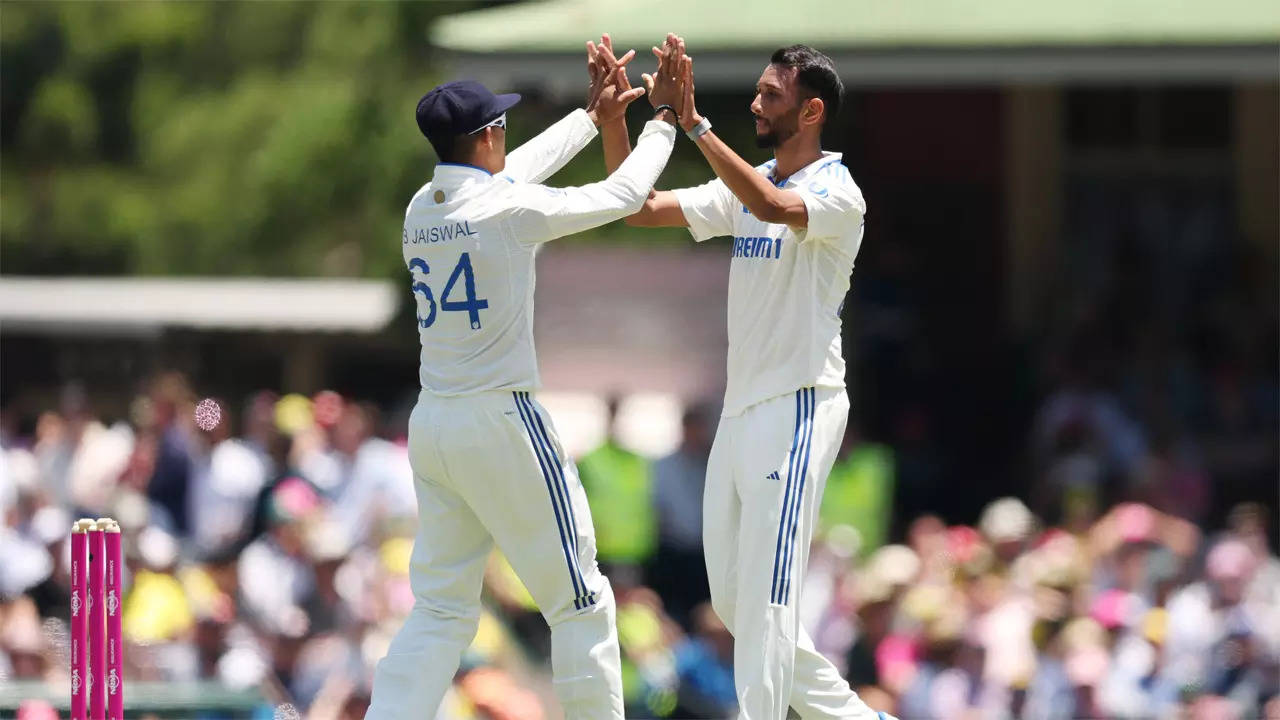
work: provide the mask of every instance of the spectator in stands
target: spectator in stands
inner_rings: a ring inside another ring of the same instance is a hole
[[[737,703],[733,672],[733,638],[708,602],[700,604],[692,610],[692,634],[676,646],[675,657],[680,684],[676,717],[725,718],[733,717],[737,710]]]
[[[837,458],[828,478],[821,501],[819,519],[819,531],[824,532],[839,524],[850,525],[858,532],[859,552],[864,556],[887,543],[893,511],[893,501],[895,490],[895,473],[893,452],[889,447],[868,441],[862,436],[860,424],[852,416]]]
[[[608,401],[606,438],[603,444],[577,461],[578,472],[587,496],[596,533],[597,557],[601,567],[616,587],[641,583],[643,565],[651,558],[656,546],[656,522],[651,500],[651,475],[648,461],[622,446],[618,440],[619,397],[611,396]]]
[[[818,540],[806,580],[806,620],[822,653],[844,659],[848,677],[871,704],[906,718],[998,717],[1016,720],[1088,717],[1271,717],[1280,712],[1280,563],[1271,544],[1273,508],[1250,502],[1231,510],[1224,528],[1199,528],[1174,512],[1128,501],[1110,508],[1100,492],[1097,519],[1067,514],[1065,528],[1049,526],[1015,498],[990,503],[975,529],[928,515],[911,518],[903,545],[887,545],[859,556],[853,527],[835,524]],[[372,426],[352,421],[330,447],[346,408],[326,421],[325,398],[255,396],[238,440],[229,426],[194,443],[196,464],[188,491],[205,498],[219,448],[233,442],[260,458],[265,447],[275,475],[261,489],[264,522],[249,529],[244,543],[203,550],[205,504],[188,497],[188,530],[178,531],[163,502],[146,499],[165,426],[172,432],[180,418],[158,425],[150,418],[155,392],[132,406],[133,430],[117,437],[118,475],[104,479],[97,502],[124,525],[128,587],[124,607],[129,679],[139,691],[147,680],[168,687],[203,679],[232,690],[265,693],[258,714],[287,713],[286,702],[313,720],[359,719],[367,702],[370,669],[414,599],[406,581],[412,543],[389,507],[370,502],[363,536],[345,533],[358,503],[325,497],[289,461],[316,449],[355,448],[353,468],[365,447],[378,447]],[[38,457],[23,449],[33,438],[10,436],[0,458],[0,704],[16,692],[40,694],[25,682],[66,682],[68,524],[79,509],[49,491]],[[633,584],[619,592],[618,619],[628,713],[631,717],[727,717],[733,715],[732,640],[706,605],[690,610],[688,633],[667,614],[679,592]],[[486,575],[487,612],[440,720],[475,720],[480,717],[538,720],[555,714],[544,690],[546,625],[510,569],[495,556]],[[59,414],[49,414],[41,431],[45,451],[65,439]],[[1139,467],[1169,456],[1155,443]],[[346,486],[379,485],[352,475]],[[679,493],[653,507],[677,507]],[[1139,474],[1139,489],[1156,476]],[[108,435],[120,426],[99,423]]]
[[[149,394],[157,442],[154,471],[147,486],[147,494],[166,514],[164,520],[176,534],[185,536],[190,530],[188,496],[193,468],[194,437],[193,414],[193,395],[185,377],[178,373],[165,373],[155,380]]]
[[[646,572],[647,583],[663,598],[667,612],[684,627],[690,627],[691,611],[697,605],[710,599],[702,540],[703,493],[707,466],[717,413],[706,403],[691,406],[683,413],[681,443],[675,452],[654,462],[652,468],[653,494],[652,500],[658,528],[658,546]]]

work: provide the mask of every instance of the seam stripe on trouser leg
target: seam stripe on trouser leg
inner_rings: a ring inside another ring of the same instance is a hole
[[[516,401],[516,405],[534,448],[546,484],[560,536],[562,549],[564,553],[575,595],[581,596],[582,589],[575,574],[575,566],[566,534],[560,504],[552,485],[551,475],[532,425],[520,400],[520,393],[516,392],[512,394]],[[574,605],[577,610],[582,609],[580,601],[575,597]]]
[[[803,489],[806,466],[804,461],[806,441],[812,429],[814,407],[807,389],[803,388],[797,392],[800,399],[801,409],[801,425],[796,452],[796,459],[790,470],[792,477],[792,493],[784,502],[782,512],[783,518],[781,525],[785,534],[777,604],[787,605],[790,571],[794,558],[794,537],[798,515],[795,511],[803,501]]]
[[[792,568],[794,564],[795,542],[800,511],[803,499],[808,470],[816,407],[816,392],[813,387],[803,390],[807,399],[807,425],[802,443],[801,458],[798,464],[799,486],[796,492],[791,513],[790,537],[788,543],[787,561],[783,569],[783,577],[782,604],[788,604],[792,574]]]
[[[801,391],[796,392],[796,417],[793,438],[788,458],[788,469],[783,498],[783,509],[779,517],[779,525],[774,560],[773,577],[770,600],[771,603],[779,603],[780,572],[782,563],[781,559],[783,547],[784,530],[786,514],[785,510],[790,496],[794,477],[794,469],[796,452],[800,442],[802,423]]]
[[[577,525],[569,490],[563,469],[540,414],[533,404],[528,392],[522,392],[523,401],[536,424],[537,429],[549,458],[559,489],[568,520],[568,529],[573,556],[573,561],[581,591],[578,598],[583,608],[594,605],[596,598],[587,586],[580,562]]]
[[[567,529],[572,556],[572,572],[576,574],[579,591],[575,602],[583,608],[594,605],[596,599],[594,593],[589,591],[580,564],[579,550],[577,538],[578,530],[568,487],[563,469],[542,419],[527,392],[521,392],[521,399],[533,421],[555,478],[568,525]]]
[[[782,537],[782,550],[780,561],[778,588],[774,602],[785,606],[787,597],[787,585],[794,554],[793,540],[797,515],[793,510],[803,502],[802,492],[805,471],[804,454],[807,434],[811,433],[814,409],[807,389],[797,391],[798,407],[798,430],[794,445],[795,456],[788,469],[788,492],[784,497],[780,514],[779,531]]]

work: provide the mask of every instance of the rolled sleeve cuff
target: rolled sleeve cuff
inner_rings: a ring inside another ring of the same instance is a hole
[[[807,217],[807,238],[816,238],[834,237],[840,234],[840,224],[843,219],[840,213],[832,211],[823,198],[818,197],[808,193],[800,193],[806,207]]]
[[[688,228],[694,240],[700,242],[721,235],[703,216],[698,208],[697,191],[693,189],[675,189],[674,192],[679,203],[683,214],[688,224]]]

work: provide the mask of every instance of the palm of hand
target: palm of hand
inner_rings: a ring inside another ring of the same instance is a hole
[[[591,82],[588,97],[587,111],[594,111],[601,122],[609,122],[622,117],[627,106],[638,97],[641,91],[634,91],[626,75],[625,66],[634,58],[634,51],[629,51],[620,59],[615,57],[609,35],[602,36],[599,46],[588,40],[588,69]]]
[[[676,108],[677,116],[683,104],[683,79],[681,69],[684,55],[682,40],[673,34],[668,34],[661,50],[653,47],[652,51],[658,60],[658,67],[653,75],[645,74],[643,78],[649,94],[651,104],[656,108],[666,104]]]

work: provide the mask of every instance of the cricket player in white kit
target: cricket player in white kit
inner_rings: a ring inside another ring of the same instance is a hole
[[[416,304],[421,347],[421,394],[409,422],[409,446],[420,516],[410,569],[415,606],[376,669],[369,719],[432,718],[478,628],[483,570],[495,541],[530,591],[551,628],[554,687],[567,717],[575,720],[622,719],[623,706],[614,600],[608,581],[596,568],[594,531],[582,487],[545,411],[530,395],[540,385],[533,341],[534,258],[541,243],[625,217],[640,208],[672,152],[678,116],[671,104],[682,101],[678,80],[662,81],[648,91],[658,113],[639,136],[636,151],[604,181],[580,187],[554,188],[538,184],[563,166],[597,134],[596,124],[612,120],[645,90],[621,90],[616,77],[625,77],[624,60],[594,76],[587,111],[577,110],[507,156],[505,152],[505,112],[520,96],[495,96],[477,82],[457,82],[436,87],[418,103],[417,122],[442,158],[430,182],[415,194],[406,212],[402,243]]]
[[[698,115],[693,98],[692,60],[684,55],[684,40],[670,35],[661,53],[683,56],[684,99],[680,123],[719,177],[699,187],[654,193],[628,224],[646,226],[687,226],[697,242],[720,236],[732,237],[728,308],[727,384],[723,412],[708,464],[704,508],[704,546],[713,606],[735,638],[734,664],[740,719],[785,720],[790,706],[803,718],[888,718],[868,707],[815,647],[798,620],[800,588],[823,489],[845,430],[850,402],[845,391],[840,312],[863,234],[865,201],[838,153],[821,151],[821,128],[838,110],[843,88],[829,58],[803,45],[777,50],[760,79],[751,109],[756,118],[758,144],[775,150],[775,159],[753,169],[710,131],[710,121]],[[604,126],[606,146],[627,142],[625,127]]]

